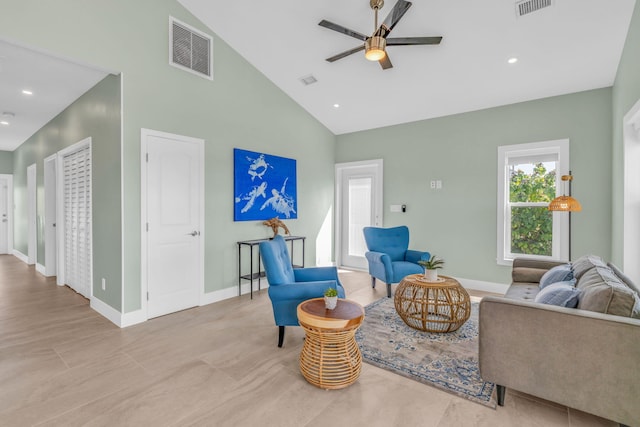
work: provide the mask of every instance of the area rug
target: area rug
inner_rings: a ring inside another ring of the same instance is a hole
[[[479,375],[478,358],[478,303],[472,303],[471,318],[455,332],[438,334],[419,331],[407,326],[395,311],[393,298],[384,298],[365,307],[365,320],[356,333],[356,339],[360,347],[365,362],[432,386],[495,409],[497,403],[493,397],[494,384],[482,380]]]

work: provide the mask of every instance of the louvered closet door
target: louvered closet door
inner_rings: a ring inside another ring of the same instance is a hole
[[[65,227],[64,234],[65,262],[65,283],[88,299],[90,297],[91,275],[91,234],[92,227],[91,216],[91,156],[90,147],[87,146],[64,157],[64,213]]]

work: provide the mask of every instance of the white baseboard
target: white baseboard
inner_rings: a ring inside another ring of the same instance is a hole
[[[505,284],[468,279],[456,277],[456,278],[464,288],[472,289],[477,290],[488,292],[497,293],[502,295],[506,293],[510,285],[509,284]]]
[[[90,307],[103,316],[119,327],[122,327],[121,323],[121,313],[117,310],[112,307],[94,296],[90,300]]]
[[[126,313],[121,313],[112,307],[93,296],[90,302],[90,307],[116,325],[122,328],[145,322],[148,320],[145,312],[141,309]],[[238,289],[235,285],[221,290],[203,294],[199,305],[203,306],[238,296]],[[244,295],[250,293],[249,283],[246,283],[241,286],[241,294]],[[266,278],[261,280],[261,289],[265,289],[269,287],[268,282]],[[258,282],[254,280],[253,287],[255,293],[258,289]]]
[[[224,289],[206,293],[201,297],[200,306],[211,304],[217,302],[238,296],[238,286],[233,286]],[[241,285],[241,295],[249,294],[251,290],[248,282]],[[264,277],[260,282],[260,289],[267,289],[269,286],[268,281]],[[253,280],[253,291],[256,292],[258,291],[258,284],[257,280]]]
[[[28,256],[25,255],[19,251],[15,249],[13,249],[12,254],[25,263],[28,264],[29,258],[28,260]]]
[[[46,272],[45,266],[39,263],[36,263],[36,271],[40,273],[41,274],[46,277],[45,270]]]
[[[148,319],[145,311],[141,309],[126,313],[121,314],[121,323],[120,325],[122,328],[135,325],[147,321]]]

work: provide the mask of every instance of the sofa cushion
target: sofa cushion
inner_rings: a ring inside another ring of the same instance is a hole
[[[572,262],[572,265],[574,276],[579,282],[583,274],[595,267],[606,267],[606,263],[599,257],[595,255],[585,255]]]
[[[607,266],[612,269],[616,276],[621,279],[623,283],[624,283],[630,288],[634,291],[640,296],[640,289],[634,284],[632,280],[621,271],[617,266],[610,262],[606,264],[608,265]]]
[[[532,301],[534,300],[536,295],[540,292],[540,289],[536,283],[522,283],[516,282],[511,284],[504,296],[510,299]]]
[[[590,270],[586,271],[578,281],[576,287],[582,291],[577,308],[607,314],[630,317],[637,315],[638,306],[638,295],[628,287],[616,276],[612,270],[607,267],[595,267]]]
[[[570,264],[564,264],[552,268],[545,273],[541,278],[538,286],[542,289],[551,284],[555,283],[562,282],[573,279],[573,272]]]
[[[570,281],[560,282],[551,284],[542,289],[536,296],[534,302],[538,303],[554,305],[564,307],[574,308],[577,306],[580,293],[581,290],[574,288],[575,278]]]

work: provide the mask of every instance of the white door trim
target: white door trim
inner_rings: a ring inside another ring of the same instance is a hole
[[[147,205],[147,155],[148,138],[152,136],[156,137],[180,140],[198,145],[200,151],[199,156],[200,163],[199,168],[199,180],[201,184],[200,197],[199,203],[200,207],[199,216],[201,238],[198,239],[199,243],[200,261],[199,259],[200,270],[198,274],[199,300],[199,305],[205,304],[204,279],[204,248],[205,236],[204,211],[205,202],[204,159],[204,149],[205,141],[201,139],[154,130],[141,128],[141,187],[140,191],[141,209],[140,237],[141,245],[141,311],[144,313],[145,319],[148,319],[148,306],[147,302],[148,282],[148,244],[146,226],[148,206]]]
[[[45,268],[44,275],[48,277],[56,276],[57,266],[57,256],[52,256],[51,254],[57,255],[57,226],[58,221],[57,208],[52,212],[48,203],[51,197],[50,191],[53,189],[56,207],[58,203],[57,184],[58,178],[57,167],[57,153],[44,158],[44,167],[43,171],[44,179],[44,240],[45,244],[44,265]],[[52,161],[55,168],[54,182],[52,187],[52,183],[48,181],[48,169]],[[51,221],[56,224],[56,228],[52,233],[49,229],[49,225]]]
[[[374,195],[375,199],[374,206],[375,226],[383,226],[383,181],[383,159],[375,159],[362,161],[339,163],[335,165],[335,225],[334,245],[335,259],[335,265],[340,266],[342,257],[341,248],[342,204],[342,179],[345,172],[363,168],[376,167],[379,171],[379,178],[375,184]]]
[[[66,261],[64,244],[65,228],[64,203],[64,157],[69,154],[89,146],[89,150],[92,151],[91,145],[92,139],[90,136],[76,143],[57,152],[56,169],[56,191],[57,195],[56,204],[56,216],[58,220],[56,230],[56,237],[58,249],[57,252],[57,284],[61,286],[65,285],[66,280],[65,273],[65,261]],[[92,251],[89,269],[90,270],[89,299],[93,301],[93,249]],[[93,229],[90,229],[92,246],[95,244],[93,238]]]
[[[33,266],[37,261],[37,167],[35,162],[27,167],[27,235],[28,239],[27,244],[27,252],[28,264]]]
[[[13,174],[0,174],[0,178],[6,180],[7,184],[7,250],[7,254],[13,254],[13,221],[14,213],[13,190]]]
[[[638,184],[640,180],[640,168],[636,165],[640,157],[640,101],[639,99],[625,115],[623,121],[623,180],[623,251],[622,268],[635,284],[640,281],[640,267],[637,260],[640,255],[640,206],[640,188]]]

